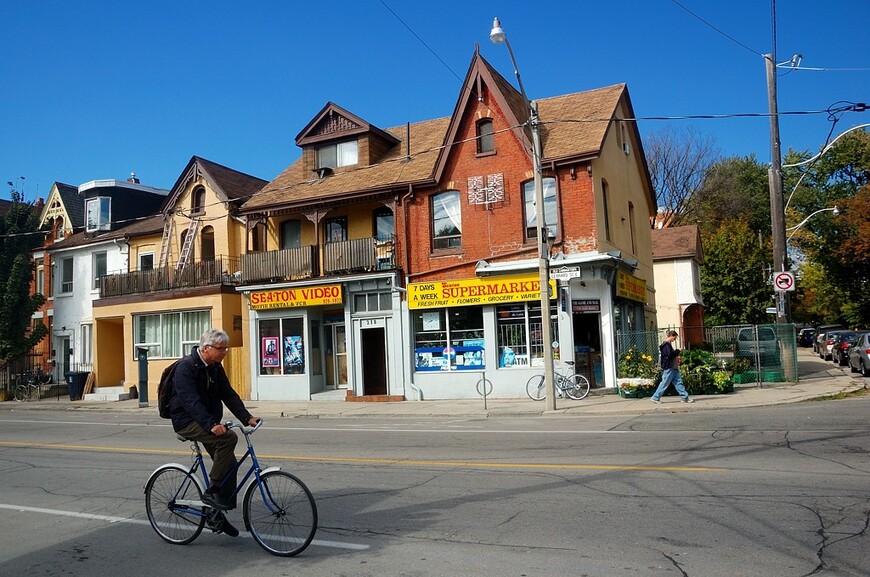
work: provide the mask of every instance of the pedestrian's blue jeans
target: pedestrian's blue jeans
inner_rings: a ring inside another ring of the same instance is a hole
[[[678,369],[668,369],[663,371],[661,382],[652,397],[653,400],[659,400],[661,397],[671,384],[673,384],[678,393],[683,400],[687,400],[689,396],[682,382],[681,376]]]

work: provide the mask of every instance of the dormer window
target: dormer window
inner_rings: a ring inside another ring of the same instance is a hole
[[[355,165],[358,163],[358,148],[356,139],[327,145],[317,148],[317,164],[316,168],[334,168]]]
[[[90,198],[86,202],[86,232],[95,232],[99,231],[110,230],[111,220],[111,198],[107,197]]]

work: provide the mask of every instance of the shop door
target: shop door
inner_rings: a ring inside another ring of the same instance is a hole
[[[599,387],[604,386],[602,373],[601,358],[601,347],[600,314],[591,313],[575,312],[573,314],[573,329],[574,351],[575,371],[587,377],[593,387]]]
[[[329,339],[327,353],[327,369],[326,373],[327,381],[327,388],[332,389],[346,389],[348,385],[347,356],[346,341],[346,332],[344,324],[324,325]]]
[[[386,332],[384,327],[375,327],[360,330],[361,340],[362,373],[363,381],[363,395],[387,395],[386,344]]]

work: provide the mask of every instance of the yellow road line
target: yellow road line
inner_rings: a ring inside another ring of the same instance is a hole
[[[470,461],[453,461],[401,459],[307,456],[267,455],[258,454],[258,459],[265,462],[277,460],[284,461],[365,464],[458,467],[505,469],[540,469],[575,470],[641,471],[694,472],[715,472],[727,470],[723,468],[705,467],[626,465],[586,464],[517,463],[497,463]],[[110,452],[142,454],[189,455],[190,451],[163,449],[141,449],[126,447],[111,447],[88,445],[18,442],[8,442],[0,441],[0,446],[64,450]]]

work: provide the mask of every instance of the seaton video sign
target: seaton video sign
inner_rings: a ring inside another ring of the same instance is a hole
[[[536,300],[541,297],[539,276],[535,275],[518,275],[514,276],[490,277],[408,284],[408,305],[409,309],[495,304]],[[552,278],[549,282],[549,295],[552,300],[556,296],[556,283]]]
[[[251,292],[250,297],[250,308],[257,310],[284,308],[292,308],[338,304],[342,304],[342,289],[340,284],[294,288]]]

